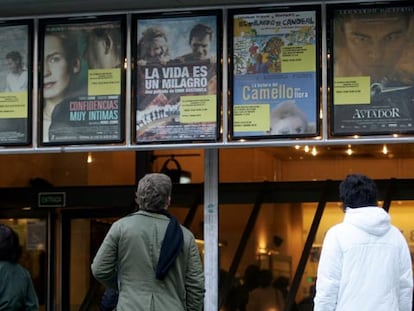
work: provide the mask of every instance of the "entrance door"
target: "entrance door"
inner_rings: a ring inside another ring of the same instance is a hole
[[[61,287],[62,311],[70,311],[77,310],[81,311],[94,310],[98,310],[101,299],[104,291],[104,287],[94,279],[91,273],[91,264],[94,257],[112,223],[129,212],[118,208],[87,208],[82,209],[61,209],[62,225],[61,253],[62,263],[61,261],[62,270]]]

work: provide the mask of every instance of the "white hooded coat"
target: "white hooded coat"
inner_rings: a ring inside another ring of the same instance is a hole
[[[412,311],[413,285],[412,265],[409,248],[403,235],[395,226],[391,225],[389,214],[384,209],[377,207],[363,207],[361,208],[347,208],[343,222],[334,226],[327,232],[324,240],[318,268],[314,311],[352,311],[356,310],[369,311]]]

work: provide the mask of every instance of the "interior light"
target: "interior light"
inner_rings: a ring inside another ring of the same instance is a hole
[[[91,152],[88,152],[87,161],[88,164],[93,162],[93,158]]]
[[[317,150],[315,146],[312,148],[311,154],[314,156],[318,155],[317,154]]]
[[[386,145],[383,145],[382,152],[384,155],[388,154],[388,150]]]
[[[306,145],[304,148],[304,150],[307,154],[308,153],[310,149],[309,150],[309,146]]]
[[[191,173],[187,171],[181,171],[181,173],[179,181],[180,184],[187,184],[191,183]]]
[[[172,156],[166,160],[163,165],[161,169],[161,173],[168,175],[173,183],[178,183],[182,184],[191,183],[191,173],[182,169],[181,166],[174,156]],[[172,163],[174,167],[171,167],[170,163]]]
[[[348,148],[346,152],[350,157],[353,153],[351,145],[348,145]]]

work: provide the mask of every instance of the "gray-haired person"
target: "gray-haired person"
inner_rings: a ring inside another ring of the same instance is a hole
[[[119,296],[117,309],[122,311],[153,310],[159,311],[168,310],[202,310],[204,302],[204,275],[200,256],[193,234],[187,229],[179,224],[176,218],[169,214],[167,210],[170,204],[172,185],[171,180],[167,175],[159,173],[152,173],[146,175],[139,181],[136,194],[136,200],[139,210],[113,223],[94,259],[91,267],[94,277],[107,287],[115,288],[119,286]]]

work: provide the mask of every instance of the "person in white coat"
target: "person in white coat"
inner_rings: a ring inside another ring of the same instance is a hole
[[[412,263],[407,242],[399,229],[392,225],[390,215],[382,208],[377,206],[377,188],[375,182],[366,176],[359,174],[353,174],[347,176],[340,184],[339,190],[345,213],[343,222],[330,228],[326,234],[323,244],[318,268],[314,311],[350,311],[354,310],[373,311],[412,311],[413,283]]]

